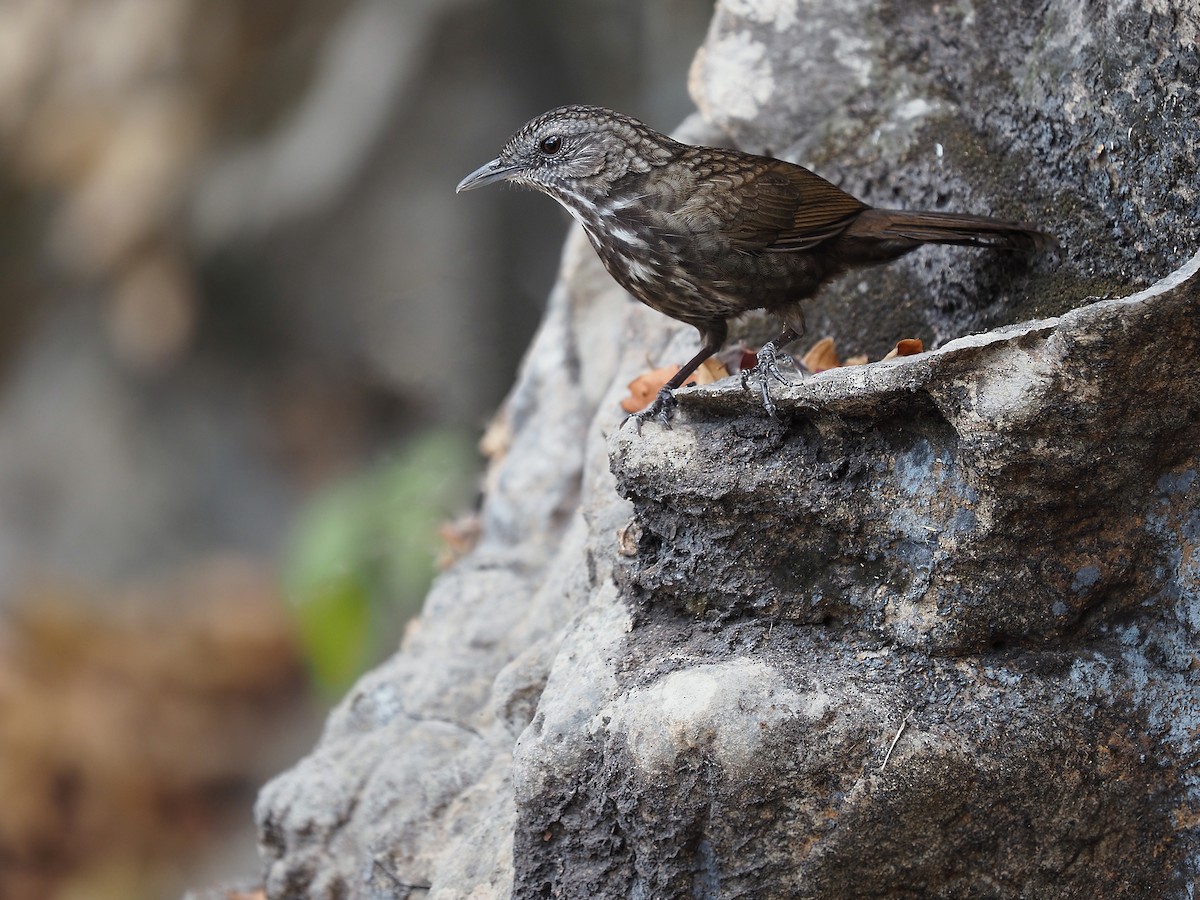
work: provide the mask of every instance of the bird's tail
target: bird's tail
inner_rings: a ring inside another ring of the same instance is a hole
[[[847,238],[865,237],[903,242],[931,243],[1025,251],[1060,251],[1060,245],[1055,237],[1028,224],[966,214],[875,209],[861,212],[845,234]]]

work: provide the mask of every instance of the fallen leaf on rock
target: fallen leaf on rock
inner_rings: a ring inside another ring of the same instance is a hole
[[[680,369],[680,365],[668,365],[642,374],[628,384],[630,394],[621,401],[621,408],[628,413],[636,413],[646,408],[662,388]],[[690,377],[688,384],[704,385],[713,383],[730,375],[725,366],[715,359],[709,358]]]
[[[697,369],[690,380],[699,385],[703,385],[713,383],[729,376],[729,372],[725,365],[715,358],[709,358]]]
[[[757,355],[755,351],[743,347],[741,348],[735,348],[733,351],[723,355],[728,361],[729,365],[735,365],[735,370],[740,372],[753,368],[757,363]]]
[[[803,366],[812,373],[816,373],[839,367],[863,365],[869,362],[867,354],[858,354],[843,361],[839,361],[833,337],[825,337],[811,346],[802,359]],[[923,352],[923,342],[919,339],[902,339],[896,345],[883,359],[892,359],[898,357],[914,355]]]
[[[631,394],[622,400],[621,407],[626,413],[635,413],[644,409],[651,403],[658,392],[675,373],[680,370],[680,365],[670,365],[643,373],[629,383],[628,388]]]
[[[804,355],[801,361],[803,366],[810,372],[817,373],[842,366],[836,351],[834,339],[827,336],[815,343]]]
[[[883,359],[891,359],[919,354],[923,352],[923,342],[919,339],[903,339],[897,342],[896,346],[883,357]]]

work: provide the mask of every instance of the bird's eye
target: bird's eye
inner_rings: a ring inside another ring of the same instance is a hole
[[[543,155],[550,156],[556,155],[562,148],[562,140],[560,136],[556,135],[552,135],[542,139],[538,145],[538,149]]]

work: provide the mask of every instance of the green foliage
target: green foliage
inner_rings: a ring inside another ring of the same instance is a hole
[[[311,500],[296,524],[284,565],[285,590],[298,622],[301,637],[316,683],[325,693],[339,694],[369,665],[393,649],[405,622],[418,611],[434,573],[439,543],[437,528],[469,499],[476,463],[473,446],[464,436],[436,430],[416,438],[392,460],[326,488]]]

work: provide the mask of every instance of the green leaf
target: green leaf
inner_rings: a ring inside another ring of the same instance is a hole
[[[435,573],[439,541],[437,527],[465,503],[473,486],[476,461],[472,444],[461,435],[437,430],[416,438],[392,460],[331,485],[314,496],[296,522],[284,564],[285,591],[296,614],[303,645],[318,685],[325,691],[340,693],[368,666],[394,647],[406,620],[416,613]]]

